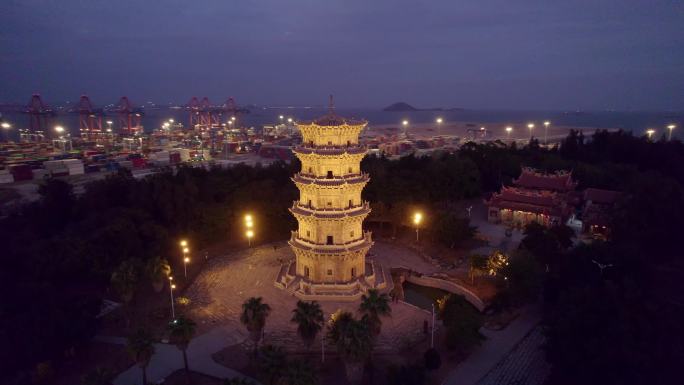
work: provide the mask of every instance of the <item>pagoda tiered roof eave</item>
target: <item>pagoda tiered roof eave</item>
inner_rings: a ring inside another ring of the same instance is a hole
[[[364,202],[364,204],[344,210],[330,209],[315,209],[302,206],[295,202],[289,210],[294,215],[313,217],[319,219],[337,219],[350,218],[368,215],[371,211],[370,206],[368,202]]]
[[[296,125],[316,126],[329,128],[334,127],[349,126],[364,127],[369,123],[365,120],[358,120],[351,118],[345,118],[337,115],[333,113],[328,114],[314,120],[308,121],[298,121]]]
[[[352,176],[341,178],[310,178],[304,176],[300,173],[296,173],[291,179],[298,184],[313,185],[317,185],[325,187],[341,186],[347,184],[356,184],[367,183],[370,179],[369,175],[365,173],[359,174]]]
[[[359,145],[357,146],[347,146],[343,147],[339,146],[315,146],[311,147],[302,145],[293,147],[292,150],[295,154],[302,154],[309,155],[307,154],[326,155],[354,155],[365,154],[367,151],[367,147]]]
[[[304,251],[312,252],[318,254],[345,254],[370,248],[373,244],[371,237],[371,232],[368,231],[364,233],[362,238],[345,244],[335,244],[331,245],[321,244],[317,244],[306,241],[298,237],[297,231],[292,231],[292,233],[289,245]]]

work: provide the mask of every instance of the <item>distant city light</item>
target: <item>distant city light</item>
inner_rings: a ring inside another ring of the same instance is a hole
[[[1,125],[1,126],[3,129],[7,129],[11,128],[11,124],[7,123],[8,122],[3,122]]]
[[[56,126],[55,129],[56,132],[60,133],[64,132],[64,127],[60,126]]]
[[[438,117],[436,120],[437,123],[440,124],[444,121],[443,120],[441,117]]]
[[[511,126],[507,126],[505,129],[506,132],[508,133],[512,132],[513,128]]]
[[[409,123],[409,121],[407,120],[403,120],[402,123],[402,125],[407,126]]]

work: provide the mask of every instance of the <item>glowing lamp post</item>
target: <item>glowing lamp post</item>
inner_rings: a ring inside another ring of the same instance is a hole
[[[653,129],[647,129],[646,131],[648,139],[651,140],[653,135],[655,132],[655,130]]]
[[[181,250],[183,254],[182,254],[185,270],[185,276],[187,279],[187,271],[186,266],[189,261],[189,257],[188,259],[187,254],[189,251],[188,244],[188,240],[181,240],[179,243]]]
[[[418,244],[419,240],[419,226],[422,221],[422,213],[418,212],[416,212],[413,217],[413,222],[415,226],[416,230],[416,241]]]
[[[252,215],[248,214],[244,216],[244,218],[246,230],[245,234],[248,240],[248,246],[251,247],[251,240],[254,236],[254,229],[253,231],[254,225]]]
[[[535,126],[533,123],[529,123],[527,126],[530,132],[530,139],[531,141],[533,137],[532,136],[532,132]]]
[[[408,124],[409,126],[409,121],[407,120],[403,120],[402,123],[403,128],[404,126],[404,131],[405,135],[407,134]]]
[[[186,279],[187,277],[187,264],[189,261],[189,257],[187,257],[187,253],[189,252],[189,248],[185,247],[184,249],[183,247],[183,257],[185,274],[184,275]]]
[[[2,134],[4,137],[4,131],[6,131],[10,129],[11,128],[11,124],[7,122],[3,122],[1,123],[0,124],[0,128],[1,126],[3,130]]]
[[[185,257],[184,260],[184,273],[186,279],[187,277],[187,265],[190,261],[190,259],[189,257]]]
[[[173,277],[171,276],[169,276],[170,293],[171,305],[172,315],[172,319],[175,319],[175,311],[174,302],[173,291],[176,287],[174,283],[173,285]]]
[[[507,126],[505,129],[505,130],[507,134],[508,139],[510,140],[511,133],[513,129],[511,126]]]
[[[546,121],[543,123],[545,127],[545,134],[544,141],[545,145],[549,143],[547,141],[548,127],[550,126],[550,122],[548,121]]]
[[[441,126],[443,122],[443,118],[439,117],[436,120],[438,131],[437,129],[437,134],[440,135],[441,135]]]
[[[677,127],[675,126],[677,125],[671,124],[667,126],[668,130],[669,130],[668,135],[668,141],[672,140],[671,139],[673,130]]]

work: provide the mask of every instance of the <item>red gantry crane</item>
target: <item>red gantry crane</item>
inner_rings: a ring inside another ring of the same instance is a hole
[[[97,136],[102,133],[103,121],[103,110],[94,108],[88,96],[84,94],[80,98],[79,102],[75,109],[79,114],[79,127],[81,136],[90,139],[95,139],[90,136]]]
[[[133,135],[142,132],[141,118],[142,114],[142,109],[134,108],[127,96],[122,96],[115,110],[117,113],[119,126],[125,135]]]

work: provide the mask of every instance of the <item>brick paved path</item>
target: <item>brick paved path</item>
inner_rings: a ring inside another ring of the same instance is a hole
[[[202,332],[226,323],[238,323],[242,304],[248,297],[261,296],[272,309],[265,328],[265,342],[281,345],[290,350],[305,350],[296,333],[296,325],[289,321],[298,299],[289,292],[274,287],[275,279],[280,269],[281,261],[295,258],[287,244],[280,243],[275,251],[271,245],[262,246],[211,259],[184,295],[192,301],[188,309],[190,317],[197,321]],[[424,338],[422,329],[424,320],[429,318],[429,313],[404,303],[392,303],[392,317],[383,319],[382,333],[377,344],[379,350],[391,351],[410,341]],[[424,273],[432,273],[440,268],[426,262],[415,252],[389,244],[377,243],[372,249],[374,261],[382,264],[388,274],[390,267],[405,266]],[[320,303],[327,318],[337,310],[346,310],[355,313],[359,303],[325,302]]]

